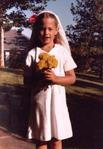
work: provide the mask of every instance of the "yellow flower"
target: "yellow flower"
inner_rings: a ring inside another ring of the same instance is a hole
[[[38,65],[39,69],[50,68],[56,68],[58,64],[58,62],[54,55],[50,55],[47,53],[43,53],[39,55],[39,59],[40,59],[38,63]]]
[[[39,59],[42,60],[47,60],[49,55],[46,53],[42,53],[39,55]]]
[[[44,60],[40,60],[37,64],[38,64],[39,69],[42,69],[46,67],[46,64]]]
[[[53,68],[57,67],[58,62],[57,61],[55,57],[56,56],[49,56],[47,62],[48,69],[49,68]]]

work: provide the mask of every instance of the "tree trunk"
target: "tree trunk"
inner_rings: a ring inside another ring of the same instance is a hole
[[[0,66],[2,69],[5,65],[4,62],[4,30],[2,26],[0,26]]]
[[[100,71],[99,78],[102,79],[103,79],[103,61],[101,61],[100,67]]]

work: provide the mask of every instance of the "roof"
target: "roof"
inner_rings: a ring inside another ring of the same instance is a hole
[[[23,50],[27,49],[29,45],[29,39],[25,36],[16,32],[18,31],[15,29],[13,29],[9,31],[4,33],[4,49],[9,49],[10,50],[14,49]]]

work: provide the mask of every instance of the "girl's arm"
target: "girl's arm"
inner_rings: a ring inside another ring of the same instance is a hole
[[[56,76],[54,72],[51,70],[46,70],[44,73],[46,79],[52,81],[52,83],[60,85],[69,85],[74,84],[76,80],[76,76],[74,70],[72,70],[65,72],[65,76]]]

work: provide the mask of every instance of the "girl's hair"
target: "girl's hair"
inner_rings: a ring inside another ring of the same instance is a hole
[[[35,23],[33,24],[32,29],[32,33],[30,41],[30,48],[32,48],[36,47],[40,45],[40,41],[39,38],[38,33],[43,24],[42,25],[42,20],[45,18],[53,18],[55,22],[56,27],[58,28],[58,21],[55,15],[51,13],[47,12],[44,12],[38,15]],[[57,43],[62,44],[62,39],[59,33],[59,31],[55,37],[54,42],[55,43]]]

